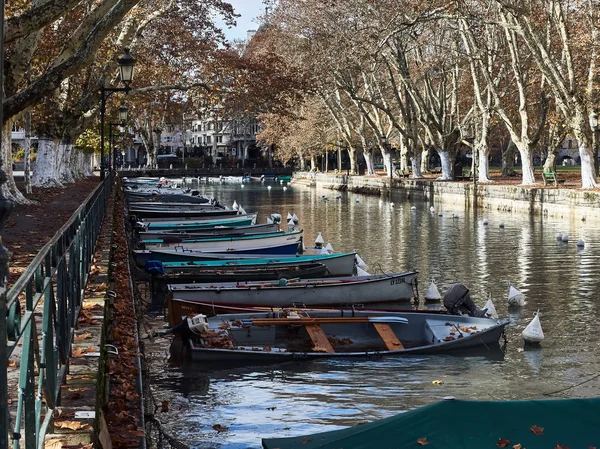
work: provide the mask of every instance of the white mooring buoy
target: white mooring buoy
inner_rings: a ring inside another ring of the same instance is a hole
[[[486,218],[484,218],[483,221],[483,225],[487,225],[489,224],[489,220]]]
[[[540,316],[539,309],[535,314],[534,318],[531,321],[525,328],[522,333],[522,337],[526,343],[535,344],[539,344],[544,339],[544,335],[539,317]]]
[[[318,232],[318,235],[315,241],[315,247],[319,249],[323,247],[324,241],[321,232]]]
[[[523,306],[525,303],[525,299],[523,294],[509,283],[508,304],[514,306]]]
[[[483,308],[488,316],[494,319],[498,319],[499,317],[495,307],[490,297],[485,304]]]
[[[437,301],[441,300],[441,296],[439,291],[434,281],[435,280],[432,280],[427,291],[426,292],[423,298],[427,301]]]
[[[362,258],[356,252],[355,256],[357,267],[359,267],[363,269],[364,270],[366,270],[366,264]]]

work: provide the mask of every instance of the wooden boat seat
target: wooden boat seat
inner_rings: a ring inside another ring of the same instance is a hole
[[[334,353],[335,351],[332,346],[324,332],[319,324],[311,324],[307,323],[304,326],[314,345],[315,352],[321,352]]]
[[[374,322],[373,325],[383,341],[387,349],[391,351],[400,350],[406,349],[405,348],[389,325],[386,323],[382,323]]]

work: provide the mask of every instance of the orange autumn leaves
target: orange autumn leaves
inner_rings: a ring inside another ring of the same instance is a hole
[[[511,445],[511,441],[506,438],[499,438],[496,445],[499,448],[526,449],[522,444],[518,443]],[[544,427],[540,427],[534,424],[530,427],[530,431],[537,436],[543,435],[544,431]],[[422,446],[427,446],[430,442],[424,437],[417,439],[416,443]],[[572,449],[568,446],[557,442],[555,446],[551,449]],[[588,446],[587,449],[597,449],[597,446]]]

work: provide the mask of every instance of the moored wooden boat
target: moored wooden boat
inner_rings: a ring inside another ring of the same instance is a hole
[[[171,221],[175,218],[179,220],[200,220],[241,215],[237,210],[227,210],[222,208],[200,209],[189,208],[173,209],[162,209],[140,208],[130,208],[129,211],[130,215],[137,217],[137,219],[147,219],[155,221]]]
[[[592,448],[598,446],[598,429],[600,425],[600,398],[504,400],[461,400],[449,398],[386,418],[359,425],[321,433],[298,435],[297,429],[291,428],[290,432],[299,436],[262,439],[263,449],[329,449],[334,448],[357,449],[382,448],[417,448],[446,449],[450,448],[475,449],[504,447],[509,448]]]
[[[280,229],[279,224],[263,224],[244,226],[224,226],[207,229],[203,231],[170,230],[150,231],[143,231],[138,233],[139,238],[143,240],[156,239],[171,236],[175,236],[189,239],[203,237],[211,237],[241,235],[254,235],[278,232]]]
[[[327,358],[356,358],[445,353],[476,348],[483,349],[497,346],[508,320],[463,316],[405,312],[354,311],[350,314],[332,310],[315,310],[296,312],[263,312],[219,315],[209,318],[197,317],[201,323],[183,336],[188,342],[192,359],[200,361],[225,361],[248,362],[282,361],[294,359]]]
[[[276,256],[264,254],[232,254],[227,252],[215,253],[204,253],[199,251],[187,252],[168,250],[141,251],[135,249],[134,254],[138,266],[144,267],[148,260],[159,260],[163,262],[163,268],[165,272],[182,272],[205,268],[223,268],[230,266],[261,267],[267,265],[295,265],[299,263],[319,263],[325,265],[329,273],[333,276],[351,276],[356,274],[356,252],[335,254],[317,255],[284,255]],[[186,254],[194,253],[193,258],[186,258]],[[172,258],[176,260],[169,261]]]
[[[165,305],[169,290],[168,285],[198,283],[207,283],[216,281],[225,282],[268,281],[275,279],[286,278],[300,279],[321,278],[327,275],[327,269],[325,265],[317,263],[306,262],[293,265],[283,264],[265,265],[260,267],[232,266],[213,268],[199,268],[193,271],[172,272],[161,274],[153,274],[151,282],[152,300],[153,304]],[[151,272],[156,272],[160,273],[160,269],[146,271]]]
[[[214,282],[206,284],[179,284],[169,285],[169,293],[172,298],[190,301],[229,305],[242,305],[246,307],[286,307],[303,306],[307,307],[316,306],[343,307],[355,304],[362,304],[369,308],[371,304],[379,306],[388,303],[411,300],[415,295],[413,289],[417,276],[417,272],[409,272],[375,275],[321,278],[304,280],[284,280],[238,283]]]
[[[281,231],[274,233],[250,235],[239,235],[224,237],[213,237],[186,239],[176,236],[169,236],[158,239],[144,240],[140,242],[146,250],[161,249],[168,249],[177,246],[181,246],[186,249],[195,250],[217,249],[221,248],[228,249],[241,249],[253,247],[274,245],[281,244],[301,243],[302,239],[302,230],[298,231],[286,232]]]
[[[254,224],[256,219],[256,214],[249,214],[247,215],[238,215],[230,217],[210,219],[206,220],[182,220],[162,221],[146,220],[137,224],[139,226],[148,230],[179,230],[183,229],[190,230],[196,230],[212,228],[220,226],[246,226]]]

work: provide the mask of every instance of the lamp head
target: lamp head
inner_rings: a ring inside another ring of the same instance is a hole
[[[136,60],[130,53],[129,48],[125,48],[123,53],[118,59],[120,74],[122,82],[127,86],[132,82]]]
[[[128,111],[126,106],[122,104],[119,108],[118,113],[119,118],[120,122],[124,125],[126,123],[128,115]]]

